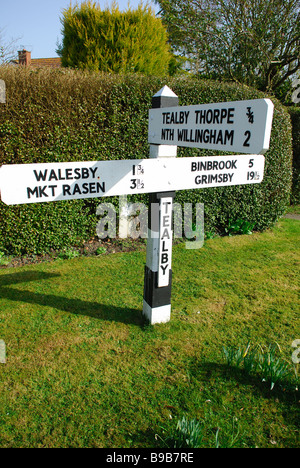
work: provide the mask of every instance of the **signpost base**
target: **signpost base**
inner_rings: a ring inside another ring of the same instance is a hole
[[[166,306],[154,307],[150,307],[148,303],[144,300],[143,305],[143,313],[146,318],[149,322],[149,323],[153,325],[159,323],[166,323],[170,321],[171,317],[171,304],[165,305]]]
[[[150,195],[150,201],[148,227],[147,256],[145,270],[144,293],[144,299],[143,312],[145,316],[151,324],[160,323],[164,323],[170,320],[171,308],[171,296],[172,274],[171,262],[172,258],[172,224],[173,202],[175,196],[175,192],[165,192]]]

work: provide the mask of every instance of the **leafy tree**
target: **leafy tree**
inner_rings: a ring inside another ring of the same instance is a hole
[[[63,29],[63,40],[57,51],[61,57],[63,66],[82,69],[98,70],[106,72],[123,73],[139,72],[148,75],[152,74],[163,75],[167,73],[170,60],[172,56],[167,40],[167,32],[160,18],[156,18],[153,10],[149,7],[141,4],[134,11],[130,8],[124,13],[120,12],[115,2],[110,9],[101,10],[98,4],[88,1],[70,8],[64,9],[62,21]]]
[[[214,78],[218,77],[235,80],[258,88],[262,90],[277,90],[300,69],[300,33],[299,0],[155,0],[161,7],[161,16],[168,29],[170,40],[174,51],[188,57],[191,71]]]

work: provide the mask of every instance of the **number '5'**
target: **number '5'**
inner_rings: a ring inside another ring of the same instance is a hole
[[[249,168],[252,168],[254,164],[253,160],[254,161],[255,160],[251,159],[249,161]]]

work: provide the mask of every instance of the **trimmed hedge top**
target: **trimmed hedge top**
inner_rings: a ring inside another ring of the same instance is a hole
[[[0,164],[20,164],[44,162],[58,162],[149,158],[148,131],[148,111],[151,106],[151,97],[166,83],[179,97],[180,105],[186,105],[262,98],[267,96],[256,90],[234,84],[195,80],[191,78],[173,78],[167,79],[134,75],[124,76],[66,70],[31,70],[26,68],[0,67],[0,79],[5,80],[7,89],[7,103],[0,106]],[[205,203],[205,230],[223,233],[231,220],[243,219],[255,224],[255,229],[262,230],[272,225],[283,213],[290,200],[292,173],[291,125],[289,114],[279,102],[272,98],[275,107],[270,149],[266,154],[266,167],[264,183],[257,185],[212,188],[177,192],[176,202]],[[80,243],[85,239],[94,235],[97,221],[96,210],[99,199],[11,207],[5,206],[0,200],[0,250],[13,254],[30,253],[40,253]],[[210,151],[179,148],[179,157],[202,155],[216,155],[217,151]],[[130,199],[147,202],[149,196],[141,194]]]

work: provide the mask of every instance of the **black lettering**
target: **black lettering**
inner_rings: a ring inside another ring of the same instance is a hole
[[[170,239],[170,233],[168,229],[166,228],[165,228],[161,237],[161,241],[162,240],[166,237],[168,239]]]
[[[204,132],[204,134],[203,139],[204,143],[209,143],[210,135],[209,136],[209,131],[207,128]]]
[[[82,168],[82,179],[88,179],[89,177],[89,170],[86,168]]]
[[[225,139],[224,144],[226,145],[228,141],[230,145],[233,145],[234,135],[234,130],[230,131],[230,133],[227,129],[225,132]]]
[[[170,216],[168,215],[164,216],[163,217],[162,226],[164,227],[168,227],[170,226],[169,221],[170,223]]]
[[[168,255],[167,253],[163,253],[161,256],[161,263],[163,264],[168,263]]]
[[[81,195],[81,190],[78,184],[75,184],[74,188],[73,189],[73,193],[72,195],[78,194]]]
[[[67,195],[71,196],[70,190],[70,186],[68,185],[64,185],[62,186],[63,196],[65,196]]]
[[[213,123],[216,124],[216,123],[219,124],[219,122],[220,110],[218,109],[214,109]]]
[[[91,174],[92,172],[92,176],[94,179],[97,171],[97,168],[93,169],[94,168],[90,168]]]
[[[198,129],[196,129],[195,132],[195,142],[199,143],[198,142],[200,141],[201,137],[201,133],[202,129],[201,131]]]
[[[50,172],[49,178],[48,180],[50,181],[54,179],[54,180],[58,181],[58,178],[54,170],[52,169]]]
[[[166,207],[165,210],[165,214],[169,213],[168,212],[168,208],[170,204],[171,206],[171,202],[163,202],[162,205],[164,205]]]
[[[66,169],[66,179],[69,180],[73,180],[72,173],[72,169]]]
[[[163,140],[174,140],[174,129],[162,129],[161,138]]]
[[[214,130],[211,130],[210,135],[210,143],[213,144],[211,143],[215,144],[216,142],[216,132],[218,131]]]
[[[199,123],[199,124],[203,124],[205,123],[206,115],[206,111],[204,110],[199,110],[201,111],[196,111],[196,124]]]
[[[80,168],[75,168],[74,172],[75,174],[74,179],[77,180],[81,178]]]
[[[41,181],[39,180],[45,181],[47,176],[47,169],[46,169],[43,174],[40,170],[39,175],[36,170],[33,171],[35,175],[37,181]]]
[[[220,130],[218,136],[216,143],[219,144],[223,144],[223,134],[222,130]]]
[[[89,185],[90,189],[89,187],[89,192],[92,194],[97,193],[96,190],[96,184],[94,183],[90,183]]]
[[[51,189],[52,192],[52,196],[55,196],[55,190],[57,187],[57,185],[51,185],[50,184],[49,189]]]
[[[234,124],[234,114],[235,108],[229,108],[228,110],[228,114],[227,123],[230,124]]]
[[[168,112],[163,112],[163,124],[169,123],[169,121],[167,121],[167,117],[168,118],[170,113]]]
[[[207,112],[206,117],[206,121],[209,125],[212,122],[213,118],[213,113],[211,109],[210,108]]]
[[[30,199],[31,197],[31,195],[33,195],[37,197],[38,199],[38,187],[36,187],[32,190],[31,188],[27,187],[27,198]]]
[[[185,141],[183,140],[184,136],[184,130],[179,130],[178,128],[178,141]]]
[[[190,133],[190,135],[189,140],[186,141],[190,142],[195,142],[195,140],[193,138],[193,131],[191,128]]]
[[[227,109],[223,109],[225,108],[221,109],[221,116],[220,123],[222,124],[224,119],[226,118],[227,114]]]
[[[166,241],[163,241],[162,246],[162,252],[168,252],[168,247],[167,249],[165,245]]]
[[[101,190],[104,194],[105,192],[105,182],[102,182],[102,184],[98,182],[97,183],[97,192],[98,194]]]
[[[89,184],[87,183],[83,183],[82,186],[82,193],[84,194],[88,194],[89,192]]]
[[[168,269],[168,264],[164,266],[162,265],[160,266],[163,271],[163,275],[165,275],[166,271],[167,267]]]
[[[42,187],[44,188],[40,187],[38,187],[39,191],[39,197],[41,198],[43,196],[48,197],[48,196],[45,192],[45,191],[47,188],[47,186]]]
[[[61,180],[66,180],[65,177],[64,178],[61,174],[61,169],[58,169],[58,179]]]
[[[251,133],[250,131],[246,131],[244,135],[246,136],[246,139],[243,145],[245,147],[250,147],[249,141],[251,137]]]

